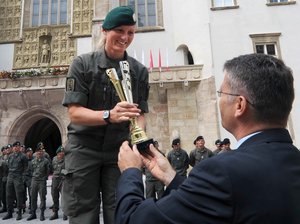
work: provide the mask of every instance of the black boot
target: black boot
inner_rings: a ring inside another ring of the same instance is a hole
[[[22,209],[19,209],[17,213],[17,217],[16,220],[21,220],[22,218]]]
[[[6,220],[12,218],[13,216],[12,217],[12,213],[13,212],[9,211],[8,212],[2,219],[2,220]]]
[[[58,219],[58,212],[56,211],[55,210],[52,216],[51,216],[49,220],[53,220]]]
[[[63,219],[64,221],[68,220],[68,218],[64,213],[63,215]]]
[[[41,210],[40,219],[40,221],[44,221],[45,220],[44,211],[45,210]]]
[[[35,211],[31,211],[31,215],[27,218],[27,221],[29,221],[37,218],[36,213]]]

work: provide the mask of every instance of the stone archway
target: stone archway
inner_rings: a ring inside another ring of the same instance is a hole
[[[13,142],[18,140],[25,144],[27,147],[31,147],[35,151],[37,143],[41,141],[43,142],[47,151],[52,158],[56,154],[55,152],[58,146],[62,144],[62,139],[64,139],[64,133],[63,122],[59,121],[59,119],[51,113],[51,111],[40,108],[33,108],[28,110],[27,110],[18,117],[12,125],[10,129],[8,134],[9,138],[9,142]]]
[[[35,152],[36,148],[36,147],[39,142],[43,142],[44,145],[46,150],[52,159],[56,154],[56,150],[62,143],[61,136],[59,130],[57,126],[51,119],[47,118],[42,118],[31,126],[26,134],[25,138],[24,143],[27,147],[31,147]]]

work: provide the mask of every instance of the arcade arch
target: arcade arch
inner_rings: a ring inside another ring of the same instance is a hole
[[[18,140],[25,144],[27,147],[31,147],[35,151],[37,143],[41,141],[43,142],[47,151],[51,157],[55,156],[55,151],[62,143],[65,138],[65,132],[63,126],[62,127],[63,122],[60,122],[58,118],[52,114],[47,110],[39,108],[34,108],[26,111],[18,117],[12,125],[9,131],[8,135],[9,137],[8,142],[13,142]]]

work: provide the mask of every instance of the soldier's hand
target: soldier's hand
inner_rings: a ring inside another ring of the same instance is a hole
[[[115,107],[111,110],[110,111],[110,119],[109,119],[111,123],[120,123],[125,121],[129,121],[131,118],[140,116],[141,110],[137,108],[137,104],[132,104],[125,101],[122,101],[115,105]]]

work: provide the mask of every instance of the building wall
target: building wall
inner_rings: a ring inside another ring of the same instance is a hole
[[[300,89],[298,88],[300,84],[300,78],[298,74],[300,73],[300,66],[298,54],[300,47],[299,43],[300,33],[297,28],[300,21],[300,9],[299,0],[294,4],[271,6],[267,6],[267,0],[254,0],[250,1],[238,1],[239,8],[233,9],[214,11],[210,11],[210,21],[213,57],[213,74],[215,74],[217,87],[218,89],[223,78],[222,71],[222,66],[226,60],[242,54],[253,53],[253,45],[249,34],[276,33],[281,33],[279,39],[282,58],[287,65],[291,67],[294,73],[294,83],[296,96],[294,103],[289,127],[295,142],[298,147],[300,146],[300,119],[298,115],[300,112]],[[230,134],[223,129],[220,129],[222,137]]]

